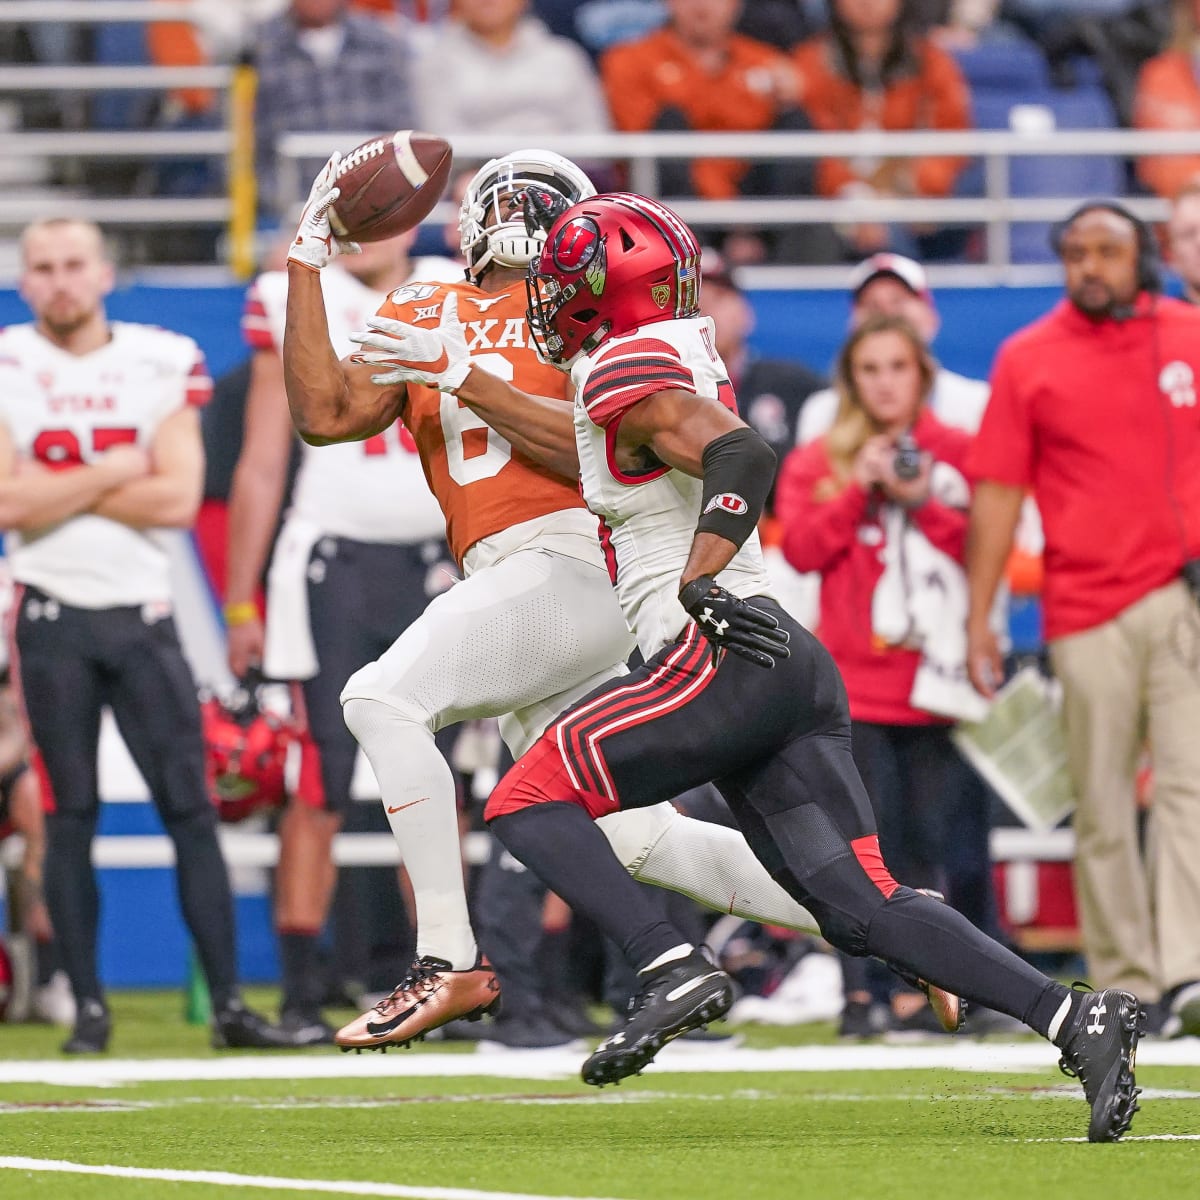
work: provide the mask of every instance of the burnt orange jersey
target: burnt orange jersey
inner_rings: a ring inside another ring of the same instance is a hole
[[[576,485],[527,459],[454,396],[422,385],[409,384],[402,418],[415,439],[429,485],[445,514],[448,544],[460,565],[467,550],[481,539],[512,526],[560,510],[584,506]],[[540,361],[534,348],[526,319],[525,281],[519,279],[503,291],[488,293],[469,283],[409,284],[392,293],[378,311],[382,316],[430,328],[440,321],[445,296],[457,292],[459,318],[465,327],[468,350],[474,363],[527,393],[565,398],[568,376]]]

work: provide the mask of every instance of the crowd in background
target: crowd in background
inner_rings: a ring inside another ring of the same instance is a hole
[[[673,0],[428,0],[262,0],[199,5],[195,22],[102,28],[32,25],[13,47],[14,57],[35,61],[150,62],[168,66],[251,62],[257,70],[257,180],[262,218],[272,222],[298,200],[276,177],[275,143],[282,133],[417,127],[443,134],[496,132],[538,136],[609,131],[938,130],[1009,127],[1011,109],[1042,106],[1049,127],[1193,129],[1200,114],[1196,5],[1190,0],[1081,0],[1063,5],[1027,0]],[[966,157],[660,161],[661,197],[938,197],[979,194],[982,179]],[[979,239],[965,229],[873,223],[766,230],[723,227],[705,231],[734,263],[852,261],[881,248],[936,259],[971,260],[980,254]],[[187,87],[154,99],[149,94],[46,109],[31,99],[22,119],[30,126],[204,128],[224,120],[215,91]],[[96,187],[162,193],[220,192],[225,184],[213,162],[175,162],[128,174],[90,167]],[[1200,170],[1198,156],[1144,157],[1104,190],[1172,196]],[[600,182],[624,181],[617,163]]]

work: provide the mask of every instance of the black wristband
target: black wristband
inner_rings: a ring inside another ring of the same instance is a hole
[[[776,462],[774,453],[761,437],[748,427],[742,427],[715,439],[706,446],[702,456],[703,480],[702,509],[696,531],[714,533],[741,547],[755,529],[773,482]]]

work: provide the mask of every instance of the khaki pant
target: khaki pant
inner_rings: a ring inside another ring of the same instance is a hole
[[[1075,880],[1085,949],[1094,987],[1122,986],[1150,1003],[1171,987],[1200,977],[1200,610],[1181,581],[1154,591],[1105,624],[1050,643],[1053,667],[1063,686],[1069,764],[1079,802],[1074,821],[1076,844]],[[1155,776],[1149,848],[1145,863],[1139,851],[1134,798],[1135,775],[1143,745],[1148,742]]]

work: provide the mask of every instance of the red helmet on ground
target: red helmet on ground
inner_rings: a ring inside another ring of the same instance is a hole
[[[601,194],[574,204],[555,219],[540,255],[530,263],[527,285],[529,304],[527,316],[538,351],[545,361],[566,369],[578,355],[592,352],[609,337],[621,335],[645,324],[697,315],[700,281],[700,247],[690,228],[666,206],[645,197],[627,193]]]
[[[207,777],[210,796],[222,822],[238,822],[255,812],[279,808],[286,801],[285,766],[289,747],[298,735],[288,719],[260,710],[254,689],[241,689],[234,700],[228,704],[213,696],[202,701]]]

